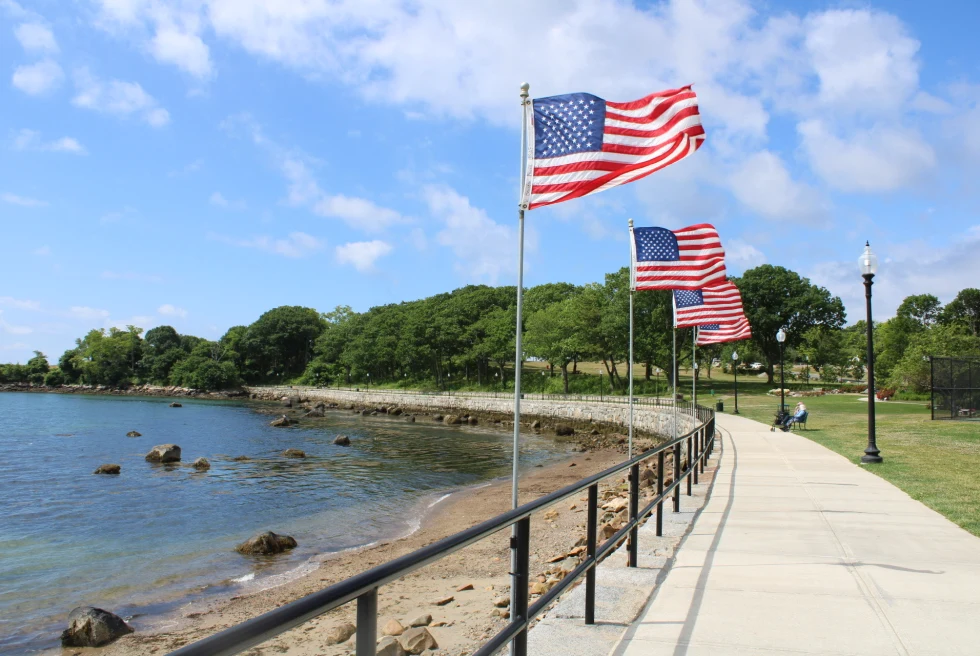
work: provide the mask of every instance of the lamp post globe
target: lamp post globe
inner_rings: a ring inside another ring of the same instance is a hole
[[[872,289],[873,279],[878,269],[878,258],[871,250],[867,241],[865,248],[858,261],[861,274],[864,279],[866,302],[866,319],[867,343],[866,366],[868,382],[868,444],[861,460],[862,464],[871,464],[884,462],[876,445],[875,404],[875,398],[873,336],[872,301]]]
[[[776,335],[777,342],[779,343],[780,359],[780,395],[781,397],[780,412],[781,419],[785,412],[784,372],[783,355],[783,344],[786,339],[786,334],[782,327],[780,328]]]
[[[732,366],[734,377],[734,393],[735,393],[733,414],[740,414],[738,408],[737,378],[737,367],[738,355],[737,351],[733,351],[731,356],[732,360]]]

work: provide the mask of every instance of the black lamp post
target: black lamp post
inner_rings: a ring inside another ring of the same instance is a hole
[[[604,401],[603,400],[602,375],[602,369],[601,366],[598,370],[599,376],[599,382],[600,402]]]
[[[734,391],[735,395],[734,402],[734,409],[733,414],[740,414],[738,408],[737,378],[737,366],[738,356],[737,351],[732,351],[732,364],[734,376]]]
[[[866,366],[868,381],[868,444],[861,460],[862,464],[877,463],[884,462],[876,445],[874,366],[873,339],[872,304],[872,280],[877,271],[878,261],[870,248],[869,242],[866,242],[866,249],[859,259],[859,263],[864,280],[866,301],[867,322],[867,361]]]
[[[781,327],[776,335],[777,342],[779,343],[780,357],[780,393],[781,397],[780,414],[781,417],[785,416],[785,398],[783,352],[783,344],[786,338],[786,333]]]

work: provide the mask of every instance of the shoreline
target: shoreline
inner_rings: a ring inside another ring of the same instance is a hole
[[[405,554],[499,514],[510,507],[510,480],[498,479],[447,493],[437,493],[419,518],[419,526],[406,535],[327,555],[307,572],[273,586],[190,603],[159,619],[164,628],[130,634],[103,648],[72,649],[71,654],[118,656],[165,653]],[[383,587],[379,595],[379,635],[387,619],[397,619],[406,627],[413,618],[428,613],[434,618],[429,630],[440,644],[439,654],[463,654],[471,651],[474,644],[504,625],[504,619],[496,615],[493,600],[509,591],[509,537],[505,531]],[[339,645],[327,645],[327,633],[338,624],[355,621],[355,605],[351,603],[314,619],[245,653],[253,654],[274,653],[337,656],[353,653],[353,638]],[[526,471],[520,478],[521,504],[622,461],[618,449],[599,449]],[[532,521],[532,565],[538,572],[553,555],[570,551],[578,540],[579,526],[584,520],[583,503],[565,506],[545,521]],[[436,607],[432,601],[454,595],[454,603]],[[61,654],[60,648],[46,653]],[[472,584],[471,590],[457,590]]]

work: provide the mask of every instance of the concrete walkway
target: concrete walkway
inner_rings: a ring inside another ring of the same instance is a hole
[[[731,415],[719,415],[718,422],[724,441],[713,490],[692,531],[679,548],[672,568],[638,619],[629,628],[612,654],[620,656],[751,654],[966,654],[980,655],[980,540],[878,477],[804,437],[792,433],[772,432],[763,424]]]

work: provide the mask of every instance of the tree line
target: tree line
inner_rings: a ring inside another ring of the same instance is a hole
[[[419,300],[378,306],[359,313],[344,305],[325,313],[301,306],[283,306],[267,311],[250,325],[231,327],[217,342],[179,333],[172,326],[160,326],[145,332],[137,326],[91,330],[52,365],[39,351],[26,365],[0,365],[0,381],[54,385],[77,383],[114,386],[147,383],[214,390],[249,384],[294,383],[317,385],[397,384],[414,387],[476,386],[505,388],[513,378],[516,288],[472,285]],[[713,362],[729,363],[733,349],[738,349],[741,362],[762,361],[771,384],[780,361],[776,331],[786,329],[785,362],[805,361],[827,382],[863,376],[865,322],[846,327],[842,300],[791,270],[765,264],[732,279],[741,291],[753,334],[751,341],[697,349],[698,375],[711,376]],[[549,283],[527,289],[524,298],[524,357],[546,361],[552,380],[547,381],[551,390],[568,392],[582,362],[599,363],[603,384],[613,394],[627,387],[629,272],[625,267],[591,284]],[[876,325],[876,382],[918,392],[929,383],[923,376],[923,355],[980,354],[980,289],[965,289],[944,308],[933,295],[909,296],[892,319]],[[643,291],[634,294],[634,354],[643,380],[661,372],[668,383],[677,375],[672,369],[672,301],[670,291]],[[691,329],[677,330],[678,366],[691,366]]]

